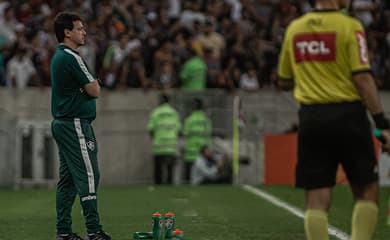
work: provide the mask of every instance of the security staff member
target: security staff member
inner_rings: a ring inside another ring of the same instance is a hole
[[[211,141],[212,125],[211,120],[208,118],[203,110],[203,103],[201,99],[195,98],[193,101],[193,110],[189,116],[185,119],[184,124],[183,131],[183,135],[185,139],[184,152],[185,180],[189,183],[191,172],[192,166],[195,161],[200,155],[202,146],[209,145]]]
[[[169,104],[169,97],[165,94],[161,94],[159,101],[159,106],[152,111],[148,125],[149,132],[153,139],[153,144],[152,149],[154,157],[154,180],[155,184],[172,184],[173,180],[173,169],[177,154],[177,149],[178,137],[181,127],[180,117],[176,110]],[[167,177],[163,179],[163,174]]]

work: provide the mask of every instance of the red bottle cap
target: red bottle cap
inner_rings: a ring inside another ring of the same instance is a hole
[[[158,217],[162,216],[161,213],[157,212],[155,212],[155,214],[154,212],[152,216],[154,217]]]
[[[178,229],[177,229],[173,231],[173,235],[179,235],[184,233],[182,230]]]
[[[165,214],[165,216],[170,217],[174,216],[176,215],[172,212],[169,212]]]

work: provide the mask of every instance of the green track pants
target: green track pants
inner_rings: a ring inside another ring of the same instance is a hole
[[[52,132],[58,146],[60,163],[59,168],[59,180],[57,184],[56,197],[56,203],[57,219],[56,223],[57,233],[72,233],[72,227],[71,210],[77,194],[79,195],[88,234],[102,230],[97,207],[97,191],[99,180],[99,173],[97,157],[97,144],[91,124],[87,121],[76,118],[68,120],[56,119],[52,121]]]

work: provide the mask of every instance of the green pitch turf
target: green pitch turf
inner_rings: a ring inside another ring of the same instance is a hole
[[[304,240],[302,219],[261,199],[237,186],[211,186],[199,187],[183,186],[171,187],[167,186],[157,187],[146,187],[101,188],[99,192],[99,207],[105,230],[111,234],[114,240],[131,240],[133,231],[151,231],[151,214],[156,211],[162,212],[173,211],[176,215],[176,226],[185,231],[185,240]],[[0,240],[53,240],[55,235],[55,190],[28,190],[18,191],[0,190]],[[334,203],[329,216],[332,225],[348,233],[350,226],[350,219],[352,208],[352,199],[347,187],[337,187],[335,191]],[[268,186],[260,188],[299,208],[303,208],[303,192],[290,187],[272,187]],[[382,188],[379,222],[374,240],[390,240],[390,228],[385,225],[388,191]],[[73,210],[73,230],[84,237],[85,231],[78,199]]]

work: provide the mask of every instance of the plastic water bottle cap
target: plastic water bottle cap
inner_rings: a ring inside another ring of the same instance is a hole
[[[174,216],[176,215],[172,212],[169,212],[165,214],[165,216],[170,217]]]
[[[160,214],[162,213],[156,212],[155,213],[154,212],[152,216],[154,217],[158,217],[163,215]]]
[[[174,233],[172,234],[177,235],[185,233],[181,230],[179,229],[177,229],[172,232]]]

